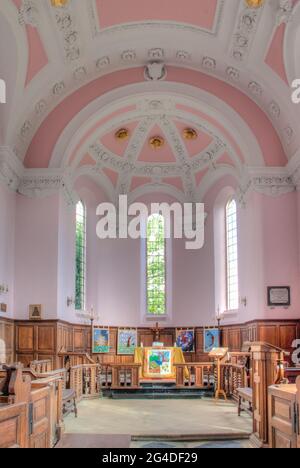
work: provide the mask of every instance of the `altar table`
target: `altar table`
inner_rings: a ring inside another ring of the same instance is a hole
[[[150,347],[140,348],[135,348],[134,360],[135,364],[141,364],[140,375],[140,379],[151,380],[156,380],[160,379],[165,380],[176,380],[176,371],[175,364],[185,364],[185,359],[181,348],[173,347]],[[185,377],[189,379],[189,373],[187,368],[185,371]]]

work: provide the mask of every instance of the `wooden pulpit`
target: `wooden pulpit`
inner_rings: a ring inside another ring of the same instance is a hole
[[[252,360],[252,376],[253,398],[253,433],[251,440],[255,446],[260,448],[268,446],[268,440],[269,436],[268,429],[268,390],[269,386],[282,383],[284,380],[284,369],[283,365],[285,352],[279,348],[264,342],[254,342],[249,344],[249,349],[251,350]]]

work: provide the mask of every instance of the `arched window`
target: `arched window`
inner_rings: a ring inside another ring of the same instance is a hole
[[[147,293],[147,313],[150,315],[166,315],[167,312],[166,307],[166,253],[165,230],[165,222],[163,216],[156,214],[152,214],[147,221],[147,279],[146,283]]]
[[[86,277],[86,207],[80,200],[76,206],[76,291],[75,306],[76,310],[84,310],[85,308]]]
[[[239,295],[238,272],[238,243],[237,220],[237,205],[235,200],[231,198],[228,202],[226,206],[226,263],[227,285],[227,310],[235,310],[239,308]]]

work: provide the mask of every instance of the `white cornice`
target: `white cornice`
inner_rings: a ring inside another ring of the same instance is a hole
[[[57,169],[50,168],[46,169],[25,169],[22,164],[15,156],[10,148],[6,147],[0,147],[0,179],[11,189],[26,196],[40,198],[62,191],[68,205],[72,206],[77,202],[78,197],[74,188],[76,178],[81,175],[80,171],[71,168]],[[242,206],[245,204],[248,195],[252,190],[272,197],[276,197],[300,189],[300,160],[295,158],[291,163],[285,167],[256,167],[244,166],[241,172],[235,172],[239,187],[237,191],[237,197]],[[214,172],[211,180],[209,180],[211,173],[207,174],[206,178],[196,192],[202,200],[208,189],[218,180],[228,174],[228,168],[221,166]],[[139,189],[139,196],[143,194],[143,190],[147,193],[166,189],[166,185],[157,183],[151,186],[147,185]],[[86,176],[97,177],[97,173],[91,168],[92,173],[86,172]],[[111,199],[117,199],[118,194],[116,189],[114,196],[111,192]],[[103,184],[103,179],[99,180],[99,184]]]

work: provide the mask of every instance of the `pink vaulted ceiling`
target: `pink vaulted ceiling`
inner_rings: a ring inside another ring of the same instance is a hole
[[[86,85],[66,98],[63,102],[59,104],[45,120],[40,127],[31,142],[25,158],[25,165],[29,168],[45,168],[49,165],[54,148],[62,132],[83,108],[99,97],[99,89],[103,94],[120,87],[144,81],[143,69],[131,69],[126,71],[118,72],[104,76]],[[257,140],[265,160],[266,166],[283,166],[288,162],[281,142],[277,133],[265,113],[252,101],[244,94],[229,84],[199,72],[172,67],[168,68],[168,81],[178,83],[184,83],[206,91],[208,93],[219,98],[236,112],[237,112],[248,126]],[[232,136],[228,134],[225,139],[230,139],[241,158],[243,157]],[[218,125],[221,130],[226,132],[221,122],[213,121],[214,125]],[[199,117],[204,117],[202,111],[188,110],[195,114],[199,113]]]
[[[100,29],[103,29],[124,23],[143,22],[151,20],[185,23],[197,26],[204,29],[210,30],[213,28],[217,7],[218,0],[171,0],[153,0],[149,1],[133,0],[96,0]]]

